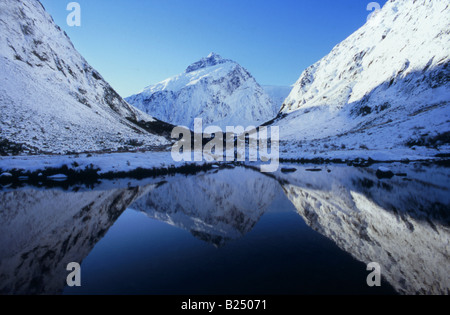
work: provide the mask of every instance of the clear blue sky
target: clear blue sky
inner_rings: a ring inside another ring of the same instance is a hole
[[[68,0],[40,0],[56,22],[66,31],[76,47],[92,66],[97,69],[114,88],[124,97],[138,92],[148,85],[156,83],[184,71],[187,66],[212,52],[216,52],[226,58],[235,60],[251,72],[258,82],[265,85],[291,85],[297,80],[303,70],[323,57],[337,44],[364,24],[369,13],[366,8],[371,1],[367,0],[126,0],[77,0],[81,7],[81,27],[69,27],[66,22]],[[376,1],[382,6],[387,0]]]

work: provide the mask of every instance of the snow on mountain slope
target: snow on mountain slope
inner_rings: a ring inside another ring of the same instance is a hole
[[[280,111],[281,107],[284,103],[284,102],[289,95],[292,90],[293,86],[279,86],[265,85],[261,85],[264,90],[269,96],[274,106],[274,110],[277,114]]]
[[[276,112],[270,98],[248,71],[235,62],[225,59],[212,52],[208,57],[204,58],[188,67],[185,72],[181,74],[146,88],[141,93],[125,98],[128,102],[143,111],[163,121],[192,128],[195,118],[203,118],[203,126],[216,125],[222,128],[228,125],[232,126],[239,125],[258,125],[274,117]]]
[[[167,143],[165,139],[150,134],[130,121],[154,121],[151,117],[137,110],[125,102],[86,61],[76,50],[68,37],[54,22],[38,0],[1,0],[0,8],[0,151],[11,151],[15,153],[58,153],[106,150],[115,150],[131,147],[135,144],[146,146],[154,146]]]
[[[314,155],[331,155],[335,152],[351,150],[362,155],[375,151],[391,151],[398,148],[400,155],[416,150],[419,154],[432,155],[439,153],[436,148],[449,153],[450,123],[450,74],[449,63],[450,41],[450,3],[446,0],[424,0],[410,1],[390,1],[361,28],[337,46],[325,57],[304,71],[283,105],[280,115],[275,124],[280,126],[280,131],[284,146],[285,156]]]

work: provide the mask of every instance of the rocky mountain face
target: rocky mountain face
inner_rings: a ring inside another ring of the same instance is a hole
[[[77,51],[65,33],[54,22],[38,0],[1,0],[0,5],[0,150],[1,155],[28,153],[61,153],[128,149],[138,145],[152,147],[168,143],[165,139],[150,133],[141,126],[155,122],[153,118],[143,113],[126,103],[101,76],[97,71],[93,69]]]
[[[382,9],[373,15],[367,23],[348,38],[339,44],[325,57],[304,71],[284,103],[275,124],[280,126],[281,137],[285,142],[285,155],[306,154],[324,155],[353,150],[355,154],[369,155],[376,151],[398,151],[396,155],[413,154],[431,155],[449,151],[450,129],[450,70],[449,66],[450,32],[450,6],[447,0],[425,0],[409,1],[389,0]]]
[[[209,56],[191,65],[181,74],[146,88],[140,93],[125,99],[137,108],[163,121],[173,124],[193,128],[195,118],[202,118],[204,126],[215,125],[225,129],[225,126],[234,126],[239,125],[248,126],[253,125],[257,126],[273,118],[276,114],[275,106],[270,98],[261,86],[256,81],[249,72],[235,62],[222,57],[212,52]]]

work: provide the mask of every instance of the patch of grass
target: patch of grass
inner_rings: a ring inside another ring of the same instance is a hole
[[[144,145],[145,144],[141,141],[139,141],[135,139],[130,139],[132,140],[127,141],[126,145],[132,146],[135,147],[139,147]]]
[[[0,138],[0,156],[18,155],[23,152],[24,148],[24,146],[25,145],[12,142],[7,139],[4,138]]]
[[[49,168],[32,172],[15,169],[7,171],[13,176],[4,177],[0,177],[0,185],[8,185],[9,188],[18,188],[27,185],[46,188],[51,188],[58,187],[67,190],[71,187],[77,185],[84,185],[89,188],[93,188],[103,179],[111,180],[118,179],[135,179],[140,180],[148,178],[154,178],[162,176],[181,174],[186,176],[208,171],[212,170],[212,165],[202,164],[204,165],[188,164],[177,167],[161,168],[154,168],[150,169],[140,168],[127,172],[110,172],[99,175],[100,168],[95,168],[92,164],[81,170],[75,170],[65,165],[60,168]],[[67,175],[67,179],[63,181],[56,181],[48,178],[58,174]],[[229,168],[230,166],[225,164],[220,168]],[[0,175],[5,171],[0,169]],[[22,176],[27,179],[21,180]]]
[[[47,168],[43,170],[34,171],[34,172],[13,169],[8,171],[13,176],[9,177],[0,178],[0,184],[10,184],[12,188],[22,187],[26,184],[29,185],[48,188],[56,187],[60,187],[67,190],[72,186],[82,184],[86,185],[86,187],[93,187],[94,185],[99,183],[100,178],[98,174],[100,169],[96,168],[91,164],[83,170],[77,170],[70,168],[66,165],[59,168]],[[67,180],[63,181],[55,181],[48,178],[49,177],[58,174],[63,174],[67,176]],[[21,181],[19,177],[26,177],[28,180]]]
[[[437,149],[438,147],[443,145],[450,144],[450,132],[444,132],[446,133],[439,134],[432,136],[431,136],[427,134],[422,135],[414,139],[409,139],[405,144],[409,147],[417,146]]]
[[[171,137],[172,130],[176,127],[175,126],[168,123],[166,123],[157,119],[151,122],[138,121],[128,116],[127,120],[145,130],[152,134],[153,134],[165,137],[166,139],[173,140]]]
[[[138,168],[132,171],[126,172],[110,172],[103,174],[98,178],[103,179],[119,179],[128,178],[141,180],[142,179],[162,176],[169,175],[181,174],[186,175],[194,175],[198,173],[203,171],[207,171],[212,169],[211,165],[204,164],[204,165],[187,164],[179,167],[159,168],[146,169],[144,168]]]
[[[360,149],[367,150],[369,150],[367,146],[363,144],[361,146],[360,144]]]

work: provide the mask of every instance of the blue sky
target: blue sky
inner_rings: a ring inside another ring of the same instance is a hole
[[[66,22],[67,15],[66,6],[71,1],[53,0],[41,0],[46,9],[72,40],[75,46],[93,67],[97,69],[114,88],[124,97],[138,92],[145,87],[182,72],[192,63],[214,51],[228,59],[233,59],[249,70],[261,85],[291,85],[297,80],[303,70],[323,57],[337,44],[362,26],[370,12],[366,10],[369,0],[165,0],[78,0],[81,7],[81,27],[69,27]],[[382,7],[387,0],[377,1]]]

